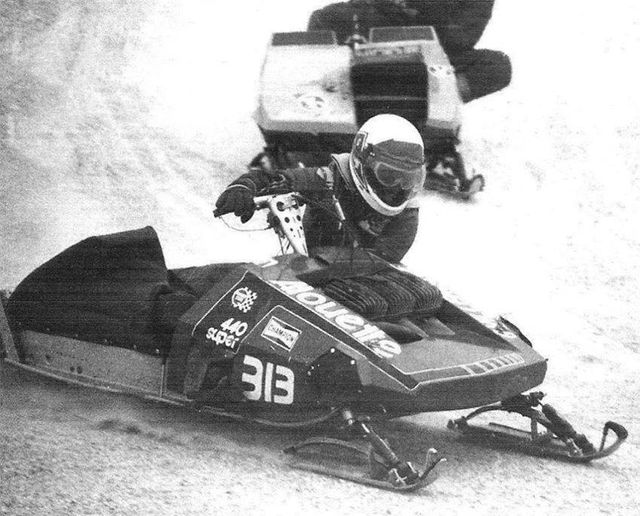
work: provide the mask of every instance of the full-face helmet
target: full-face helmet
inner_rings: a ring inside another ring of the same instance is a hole
[[[424,146],[421,135],[411,123],[400,116],[389,114],[381,114],[373,117],[363,124],[355,136],[349,159],[349,169],[356,188],[368,205],[377,212],[387,216],[393,216],[402,212],[412,196],[423,187],[426,172],[425,167]]]

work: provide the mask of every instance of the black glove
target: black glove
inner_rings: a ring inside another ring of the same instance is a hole
[[[242,223],[244,223],[251,219],[255,211],[254,196],[253,190],[249,187],[243,184],[232,184],[220,195],[216,202],[216,215],[222,215],[233,212],[237,216],[239,216]]]

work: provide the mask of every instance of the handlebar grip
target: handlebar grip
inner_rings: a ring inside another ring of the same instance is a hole
[[[261,196],[254,197],[254,208],[258,210],[269,207],[269,201],[275,196],[271,195],[263,195]],[[213,208],[213,214],[215,218],[218,218],[229,213],[233,213],[233,210],[226,211],[222,211],[217,208]]]

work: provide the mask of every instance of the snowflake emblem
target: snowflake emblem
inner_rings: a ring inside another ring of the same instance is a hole
[[[258,295],[247,287],[242,287],[233,292],[231,300],[232,306],[244,313],[246,313],[250,311]]]

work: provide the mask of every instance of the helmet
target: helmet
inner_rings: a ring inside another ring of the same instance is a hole
[[[349,159],[349,170],[356,188],[362,197],[371,208],[385,216],[393,216],[402,212],[410,199],[423,185],[426,173],[423,141],[417,129],[408,121],[400,116],[389,114],[381,114],[373,117],[363,124],[355,136]]]

